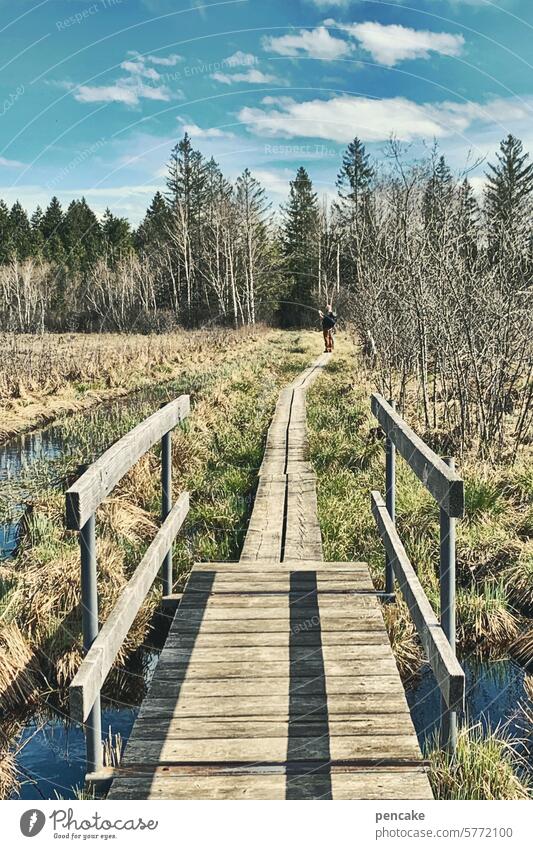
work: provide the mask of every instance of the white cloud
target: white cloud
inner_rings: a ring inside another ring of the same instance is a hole
[[[151,55],[146,56],[146,61],[156,65],[171,67],[182,61],[184,57],[178,54],[171,54],[166,57],[162,57]]]
[[[21,168],[25,164],[17,160],[8,159],[4,157],[0,156],[0,166],[10,168]]]
[[[257,57],[253,54],[244,52],[239,50],[224,60],[224,64],[227,64],[231,66],[252,65],[258,62]]]
[[[181,130],[191,136],[194,140],[201,139],[224,138],[234,138],[233,133],[228,132],[218,128],[212,127],[206,128],[202,128],[195,124],[182,122]]]
[[[428,59],[431,53],[437,53],[448,56],[455,57],[461,55],[464,45],[464,37],[460,34],[456,34],[415,29],[396,24],[388,25],[368,21],[363,23],[351,24],[336,23],[336,25],[359,42],[362,48],[371,54],[375,61],[383,65],[393,66],[402,61],[416,59]]]
[[[282,80],[275,76],[270,74],[266,74],[257,69],[251,69],[245,72],[230,74],[219,72],[212,74],[211,78],[219,82],[226,84],[231,84],[241,82],[253,84],[265,84],[270,83],[283,84]]]
[[[174,58],[178,61],[177,54],[160,58],[149,56],[145,57],[135,51],[128,51],[129,58],[122,62],[120,67],[127,75],[119,78],[111,84],[98,86],[90,86],[84,85],[76,87],[69,83],[60,83],[65,87],[72,90],[73,96],[77,101],[85,103],[120,103],[130,106],[137,106],[142,99],[160,101],[170,101],[173,96],[182,97],[182,92],[178,91],[173,95],[169,88],[161,83],[162,78],[159,72],[148,66],[147,62],[157,60],[159,64],[166,65],[175,64]]]
[[[509,121],[531,123],[531,98],[527,101],[495,99],[486,103],[461,103],[446,101],[438,103],[419,104],[402,97],[375,99],[345,95],[325,100],[317,99],[299,102],[289,98],[265,98],[262,103],[263,108],[244,107],[239,113],[239,119],[246,124],[249,131],[257,135],[291,138],[296,136],[325,139],[340,143],[347,143],[356,135],[366,142],[386,141],[392,134],[404,142],[417,139],[443,138],[467,132],[474,123],[498,128],[502,135],[509,131],[507,125]]]
[[[278,37],[264,37],[262,41],[263,48],[283,56],[294,57],[302,55],[306,55],[313,58],[335,60],[348,54],[352,51],[352,47],[347,41],[332,36],[323,25],[312,30],[301,30],[297,33],[292,33]]]
[[[80,86],[74,92],[74,97],[77,101],[85,103],[106,102],[117,102],[132,106],[138,105],[141,99],[161,101],[169,101],[172,97],[166,86],[159,87],[147,85],[139,80],[124,78],[111,85],[105,86]]]

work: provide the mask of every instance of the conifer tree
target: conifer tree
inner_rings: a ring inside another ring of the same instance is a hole
[[[12,231],[9,209],[3,200],[0,200],[0,264],[4,264],[9,262],[13,254]]]
[[[126,257],[133,248],[133,240],[131,228],[127,219],[115,216],[108,207],[104,215],[102,223],[102,234],[104,250],[109,264],[113,265],[122,258]]]
[[[63,224],[65,245],[67,252],[67,264],[72,271],[86,273],[102,253],[102,233],[98,219],[86,202],[85,198],[71,202],[65,215]]]
[[[41,207],[37,206],[30,220],[32,235],[32,254],[37,258],[41,258],[43,249],[44,241],[42,230],[43,213]]]
[[[280,317],[282,326],[300,326],[309,324],[311,316],[309,309],[313,302],[313,290],[317,287],[318,279],[319,211],[317,197],[305,167],[299,167],[295,179],[290,182],[289,201],[285,208],[282,229],[283,267],[285,279],[286,304],[281,305]]]
[[[61,205],[57,197],[53,196],[43,215],[40,227],[43,237],[43,254],[44,258],[59,265],[64,263],[66,256],[64,242],[64,217]]]
[[[30,222],[26,212],[18,200],[12,206],[9,216],[12,239],[12,253],[13,257],[21,261],[29,258],[32,254],[32,235]]]
[[[493,259],[507,246],[514,250],[529,251],[531,246],[531,226],[533,206],[533,163],[528,163],[529,154],[523,151],[522,141],[510,134],[500,144],[500,148],[497,154],[497,164],[489,164],[489,170],[486,175],[487,183],[485,194],[485,212],[489,229],[489,248]]]

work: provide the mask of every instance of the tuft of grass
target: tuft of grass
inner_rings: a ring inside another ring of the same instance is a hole
[[[529,616],[533,615],[533,540],[529,540],[523,547],[520,552],[518,557],[502,572],[502,578],[507,590],[510,599],[517,608],[521,610]]]
[[[424,654],[417,636],[416,630],[406,604],[401,597],[397,596],[395,603],[382,604],[382,611],[389,638],[398,668],[403,681],[407,681],[418,673],[424,661]]]
[[[436,798],[447,800],[521,800],[531,798],[531,785],[525,775],[524,766],[510,737],[501,729],[484,729],[480,723],[459,730],[457,749],[453,756],[441,749],[437,740],[432,741],[427,748],[426,755],[430,761],[429,778]]]
[[[509,603],[507,593],[502,583],[493,582],[487,584],[482,588],[474,586],[467,588],[459,588],[456,599],[458,630],[458,643],[462,650],[475,650],[489,656],[498,655],[505,651],[516,637],[518,629],[518,620]]]
[[[501,490],[496,481],[486,477],[470,476],[465,482],[465,521],[471,523],[486,521],[500,516],[504,513],[506,506]]]

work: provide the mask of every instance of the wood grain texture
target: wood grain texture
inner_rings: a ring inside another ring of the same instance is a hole
[[[157,411],[116,442],[90,466],[87,470],[66,492],[66,528],[80,530],[102,501],[129,470],[151,447],[190,414],[190,399],[188,395],[182,395]]]
[[[464,515],[464,485],[462,479],[431,449],[421,439],[379,393],[373,393],[371,401],[372,412],[387,436],[391,439],[400,454],[442,508],[452,517],[459,518]]]

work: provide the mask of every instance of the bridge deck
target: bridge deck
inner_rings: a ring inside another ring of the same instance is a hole
[[[305,391],[328,358],[322,357],[281,393],[268,436],[255,504],[240,562],[236,563],[202,563],[194,566],[162,653],[149,692],[141,709],[108,798],[213,799],[357,799],[432,799],[422,757],[367,564],[324,562],[316,506],[315,476],[306,459]]]

